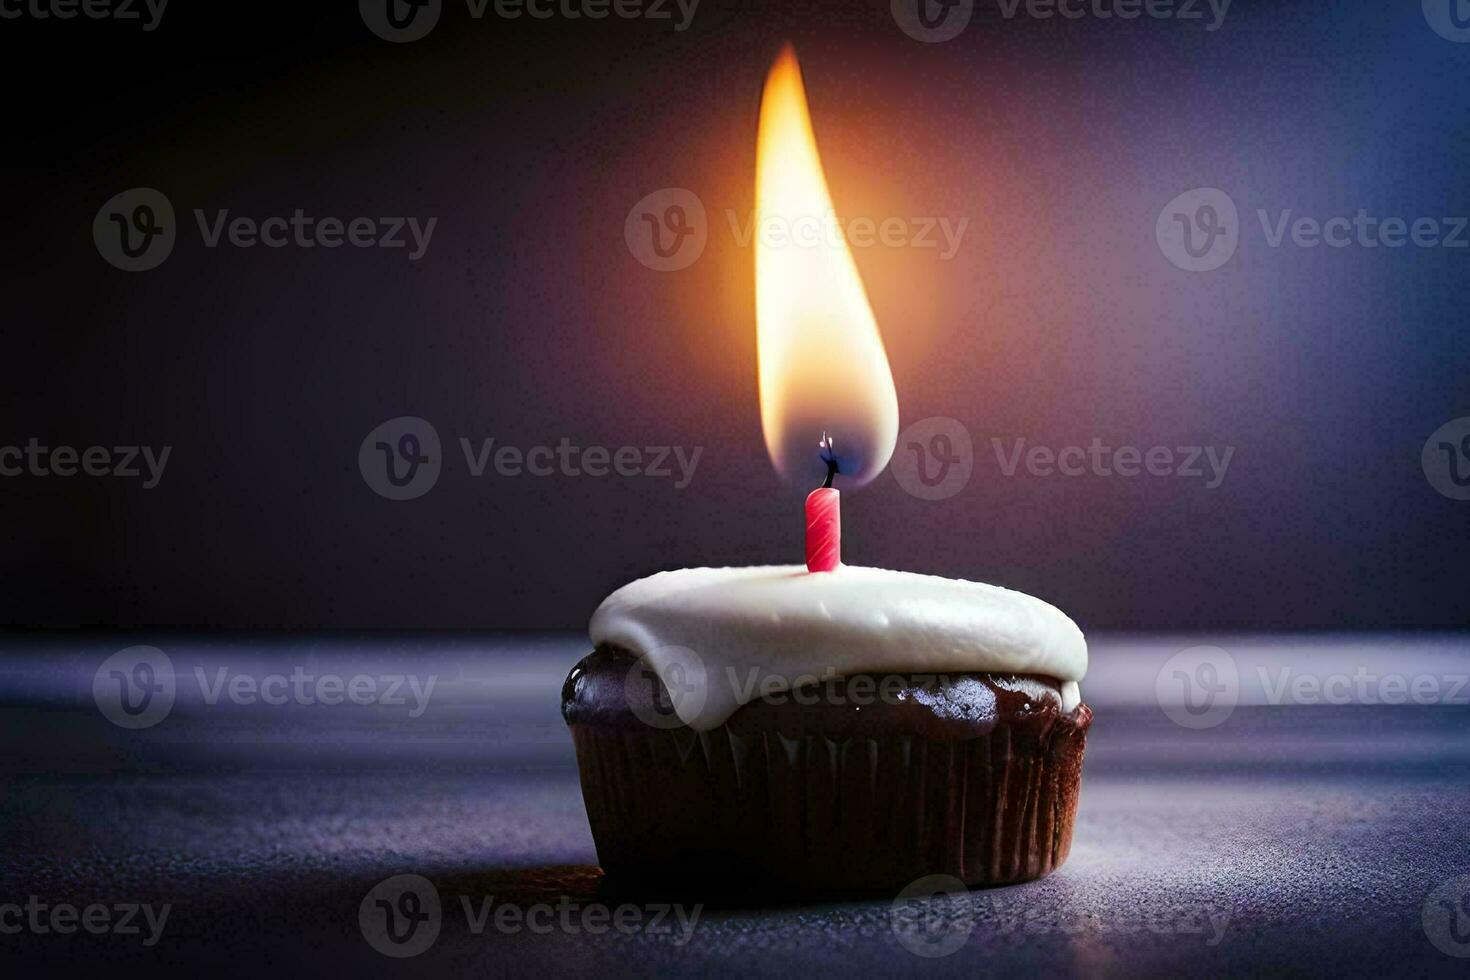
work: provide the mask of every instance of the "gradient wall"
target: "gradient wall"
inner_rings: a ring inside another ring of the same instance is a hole
[[[704,4],[684,32],[666,22],[473,19],[453,4],[428,38],[392,45],[369,34],[353,7],[228,17],[177,8],[151,33],[103,23],[16,22],[0,36],[0,74],[18,98],[8,133],[4,317],[0,321],[0,445],[171,446],[158,486],[115,477],[17,475],[0,479],[0,622],[14,624],[578,628],[610,588],[663,567],[800,561],[803,487],[782,484],[764,454],[756,398],[752,250],[732,228],[750,220],[759,86],[782,42],[796,43],[835,205],[847,218],[900,219],[911,236],[931,222],[937,247],[880,244],[854,250],[890,355],[903,423],[952,418],[972,443],[967,482],[936,500],[889,473],[844,500],[847,560],[992,581],[1045,596],[1089,628],[1465,626],[1467,502],[1438,491],[1420,458],[1430,433],[1470,412],[1464,291],[1470,248],[1273,245],[1266,224],[1343,216],[1446,220],[1469,214],[1470,46],[1437,35],[1417,4],[1235,2],[1216,31],[1206,21],[1009,18],[983,2],[959,37],[930,45],[904,34],[886,4]],[[428,249],[207,246],[194,217],[292,215],[437,218]],[[672,476],[472,475],[458,440],[475,445],[637,447],[701,451],[686,486]],[[92,222],[109,197],[140,185],[162,191],[177,213],[177,244],[157,269],[123,273],[100,256]],[[441,441],[438,480],[414,500],[388,500],[359,469],[359,449],[376,426],[401,415],[428,420]],[[655,272],[624,235],[634,205],[667,187],[690,190],[705,209],[705,249],[686,268]],[[1156,229],[1170,202],[1194,188],[1217,188],[1237,208],[1235,253],[1211,272],[1180,269]],[[1107,447],[1200,449],[1201,476],[1004,471],[1019,439],[1023,448]],[[34,57],[90,69],[39,82]],[[942,225],[964,229],[949,256]]]

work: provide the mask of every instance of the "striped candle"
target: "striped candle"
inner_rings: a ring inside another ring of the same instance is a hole
[[[806,562],[809,573],[835,571],[841,564],[840,492],[834,487],[819,487],[810,493],[805,502],[806,526]]]

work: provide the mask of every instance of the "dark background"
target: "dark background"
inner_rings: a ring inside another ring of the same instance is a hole
[[[930,250],[870,249],[856,255],[894,368],[903,425],[936,414],[961,420],[977,442],[976,474],[962,494],[936,503],[913,498],[888,475],[844,499],[848,561],[984,579],[1045,596],[1089,628],[1376,628],[1465,626],[1467,504],[1438,495],[1420,472],[1420,446],[1440,424],[1470,413],[1463,249],[1266,248],[1254,210],[1311,215],[1470,215],[1470,49],[1434,35],[1417,4],[1235,1],[1219,32],[1198,21],[1005,20],[985,2],[960,38],[925,46],[898,30],[885,3],[703,3],[685,33],[666,22],[471,19],[453,2],[427,39],[393,46],[367,32],[353,3],[265,5],[173,2],[156,32],[116,22],[0,20],[0,77],[7,92],[0,444],[173,446],[163,483],[29,476],[0,479],[0,622],[15,625],[580,628],[602,595],[628,579],[672,566],[800,561],[802,487],[782,485],[764,454],[756,399],[751,250],[730,241],[722,211],[750,211],[759,87],[782,42],[796,42],[835,205],[846,214],[969,218],[962,249],[947,263]],[[247,215],[439,217],[429,254],[411,264],[402,251],[203,248],[193,208]],[[705,447],[693,484],[643,478],[470,478],[454,441],[461,436],[504,443]],[[1083,446],[1096,435],[1110,444],[1235,446],[1226,481],[1000,476],[988,440]],[[1241,208],[1242,246],[1225,268],[1196,276],[1170,266],[1154,243],[1154,218],[1173,196],[1200,185],[1223,188]],[[437,487],[416,501],[392,502],[372,493],[357,470],[358,445],[377,424],[400,414],[432,420],[450,453]],[[638,263],[623,242],[624,217],[643,195],[672,185],[696,191],[716,220],[705,254],[689,269],[661,275]],[[179,245],[159,269],[127,275],[98,256],[90,225],[103,201],[135,185],[162,189],[180,214]]]

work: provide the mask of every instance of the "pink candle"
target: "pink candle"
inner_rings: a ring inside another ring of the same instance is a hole
[[[835,571],[841,562],[840,492],[834,487],[819,487],[810,493],[805,502],[806,526],[806,563],[810,573]]]

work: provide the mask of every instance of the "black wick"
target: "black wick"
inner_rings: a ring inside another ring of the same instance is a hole
[[[827,474],[822,488],[831,488],[833,484],[833,479],[840,471],[832,440],[829,434],[824,430],[820,444],[822,451],[820,455],[827,467]]]

